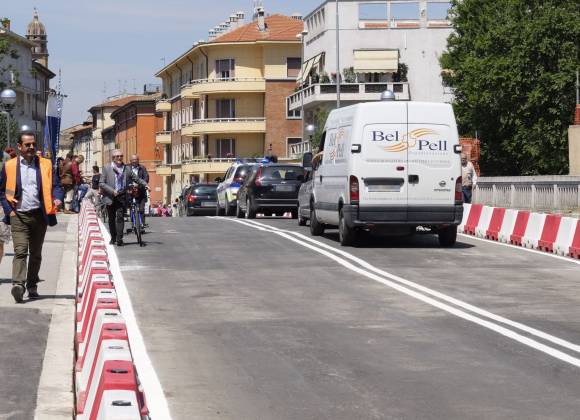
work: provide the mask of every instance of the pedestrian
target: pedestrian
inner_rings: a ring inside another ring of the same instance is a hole
[[[0,206],[0,219],[1,217],[0,224],[0,263],[4,255],[4,245],[10,241],[11,234],[9,225],[3,222],[5,217],[4,210]],[[9,160],[13,158],[9,152],[14,150],[8,147],[3,153],[3,160],[2,167]]]
[[[60,205],[63,199],[63,192],[58,182],[58,177],[53,177],[51,161],[35,155],[36,140],[34,132],[26,131],[21,131],[17,143],[19,151],[19,156],[6,162],[0,173],[0,199],[5,215],[4,222],[11,225],[14,248],[12,275],[13,286],[11,292],[17,304],[21,302],[27,289],[29,299],[35,299],[39,297],[37,284],[40,280],[38,276],[42,260],[42,249],[47,226],[53,226],[57,224],[56,215],[56,207]]]
[[[123,246],[124,220],[127,204],[127,198],[126,189],[131,183],[135,183],[146,188],[148,187],[144,181],[135,176],[130,166],[124,164],[122,151],[116,148],[112,153],[112,163],[103,167],[99,184],[103,197],[103,202],[107,205],[107,209],[109,225],[109,230],[111,237],[111,244],[115,244],[118,246]]]
[[[131,156],[131,168],[134,174],[142,180],[147,184],[149,183],[149,175],[147,170],[140,162],[138,155],[135,154]],[[140,187],[138,191],[138,195],[136,198],[140,214],[142,218],[143,226],[145,226],[145,208],[147,200],[147,192],[146,188]]]
[[[61,163],[59,167],[59,174],[61,185],[63,189],[65,194],[64,207],[64,214],[70,214],[73,212],[71,210],[72,206],[74,191],[73,187],[74,181],[72,170],[72,165],[74,157],[73,153],[68,153],[65,158]]]
[[[180,198],[176,198],[172,209],[171,208],[171,213],[172,217],[178,217],[179,215]]]
[[[472,199],[472,195],[473,187],[475,187],[477,180],[477,175],[474,167],[471,161],[468,159],[466,154],[461,154],[462,176],[462,194],[464,203],[471,203]]]
[[[84,156],[78,155],[73,158],[71,166],[71,170],[73,177],[73,192],[72,211],[76,213],[80,212],[80,206],[79,191],[81,190],[81,186],[83,182],[82,177],[82,173],[80,169],[80,165],[84,162]]]
[[[99,171],[99,167],[96,165],[92,167],[93,173],[90,183],[90,187],[87,192],[84,198],[90,201],[94,206],[98,206],[99,190],[99,184],[101,175]]]

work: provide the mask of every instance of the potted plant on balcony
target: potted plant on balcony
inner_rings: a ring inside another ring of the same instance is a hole
[[[329,76],[326,72],[322,72],[321,76],[320,77],[320,83],[323,84],[329,84],[331,81]]]
[[[401,62],[398,63],[398,68],[397,72],[393,74],[393,82],[397,83],[406,82],[408,81],[407,76],[408,71],[408,67],[405,63]]]
[[[347,83],[356,83],[356,74],[354,68],[354,67],[343,68],[343,72],[344,82]]]
[[[210,154],[207,155],[207,160],[210,161],[211,161],[212,157],[212,155]]]
[[[232,153],[227,153],[226,156],[227,159],[232,159],[234,158],[234,154]]]

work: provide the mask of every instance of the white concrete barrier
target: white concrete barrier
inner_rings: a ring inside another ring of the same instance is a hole
[[[122,390],[104,391],[99,410],[97,420],[118,420],[141,419],[138,400],[135,392]]]
[[[477,226],[475,232],[477,237],[485,238],[487,230],[488,230],[493,213],[494,207],[484,206]]]
[[[463,213],[462,220],[459,226],[458,227],[458,233],[464,233],[464,227],[468,220],[469,215],[471,208],[471,204],[469,204],[465,203],[464,205],[463,203]]]
[[[544,223],[546,218],[546,214],[538,213],[531,213],[528,222],[525,233],[522,239],[522,245],[527,248],[534,249],[538,249],[538,242],[542,234]]]
[[[564,256],[570,256],[570,248],[572,244],[577,225],[579,223],[578,219],[567,217],[561,218],[561,220],[556,240],[554,244],[553,252],[559,255]]]
[[[506,210],[502,224],[499,234],[499,241],[505,243],[510,243],[510,236],[512,235],[515,225],[518,214],[518,211],[513,209],[506,209]]]

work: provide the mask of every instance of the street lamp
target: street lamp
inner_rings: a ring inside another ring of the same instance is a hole
[[[308,135],[309,137],[310,147],[312,151],[312,138],[316,129],[315,125],[311,124],[308,124],[305,128],[305,131]]]
[[[16,103],[17,99],[16,92],[9,88],[3,90],[0,94],[0,101],[4,109],[7,116],[7,147],[11,147],[10,134],[10,113]]]

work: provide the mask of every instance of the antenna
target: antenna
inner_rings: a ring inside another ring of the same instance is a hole
[[[107,84],[105,80],[103,88],[103,101],[105,101],[107,97]]]

